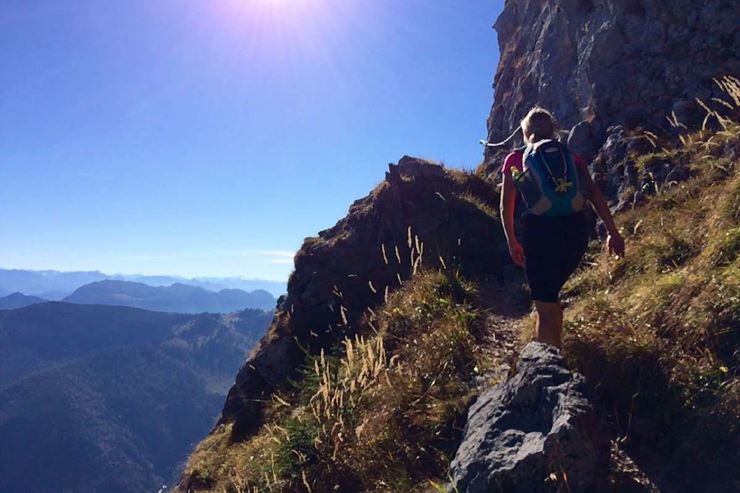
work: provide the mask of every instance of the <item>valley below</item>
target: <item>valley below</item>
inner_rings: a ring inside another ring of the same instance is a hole
[[[58,491],[101,492],[130,492],[155,491],[176,479],[191,448],[214,424],[234,375],[253,345],[260,339],[271,317],[271,312],[249,309],[227,314],[177,314],[156,312],[127,307],[48,302],[0,312],[0,488],[5,493],[26,493]]]

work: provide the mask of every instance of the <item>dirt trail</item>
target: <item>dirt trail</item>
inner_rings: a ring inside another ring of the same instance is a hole
[[[476,380],[476,384],[481,390],[506,379],[520,352],[527,339],[521,332],[527,330],[532,307],[524,277],[516,268],[511,267],[501,280],[487,280],[479,286],[477,305],[484,313],[484,331],[479,343],[486,360],[500,362],[497,366],[486,368]],[[659,489],[619,445],[616,441],[611,441],[610,468],[604,493],[621,493],[628,491],[635,493],[659,493]]]
[[[489,280],[480,285],[478,305],[484,313],[484,323],[485,329],[480,342],[481,348],[487,360],[503,362],[494,368],[486,369],[478,380],[479,386],[485,386],[504,380],[517,357],[524,340],[521,334],[526,325],[531,309],[531,304],[523,275],[513,268],[506,271],[502,279]]]

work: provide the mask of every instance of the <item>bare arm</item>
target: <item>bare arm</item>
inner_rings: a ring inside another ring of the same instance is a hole
[[[504,171],[500,206],[501,219],[510,254],[515,264],[520,266],[524,266],[524,253],[523,248],[516,238],[514,220],[514,214],[516,198],[516,190],[514,186],[513,179],[510,173]]]
[[[587,171],[584,175],[586,182],[586,196],[593,206],[596,212],[603,222],[606,228],[608,234],[607,241],[607,246],[610,252],[613,253],[619,257],[623,257],[625,249],[624,241],[615,224],[612,214],[600,189],[593,180]]]

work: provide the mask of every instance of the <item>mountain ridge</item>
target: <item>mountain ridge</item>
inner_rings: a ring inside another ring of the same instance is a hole
[[[28,296],[19,292],[15,292],[0,298],[0,310],[21,308],[33,304],[46,302],[47,300],[37,296]]]
[[[119,305],[136,307],[150,310],[179,313],[198,313],[203,312],[226,313],[248,308],[270,310],[274,308],[276,299],[268,292],[263,290],[248,292],[237,289],[223,289],[217,292],[209,291],[203,288],[182,283],[176,283],[169,286],[156,287],[141,283],[106,279],[87,284],[77,289],[62,300],[69,303]]]
[[[27,295],[36,295],[53,301],[57,301],[70,294],[76,289],[86,284],[107,279],[138,282],[154,286],[161,286],[182,283],[193,285],[212,291],[233,288],[249,291],[257,289],[264,289],[276,297],[282,295],[285,291],[285,283],[276,281],[253,279],[247,279],[239,277],[226,278],[218,277],[205,277],[189,278],[174,276],[160,276],[108,274],[98,271],[75,271],[67,272],[51,270],[7,269],[0,268],[0,297],[15,292],[21,292]]]

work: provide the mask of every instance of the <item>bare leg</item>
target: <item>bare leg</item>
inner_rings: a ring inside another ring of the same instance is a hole
[[[535,301],[535,306],[537,313],[537,340],[554,346],[560,348],[561,344],[561,340],[563,317],[563,312],[560,304],[558,303]]]

